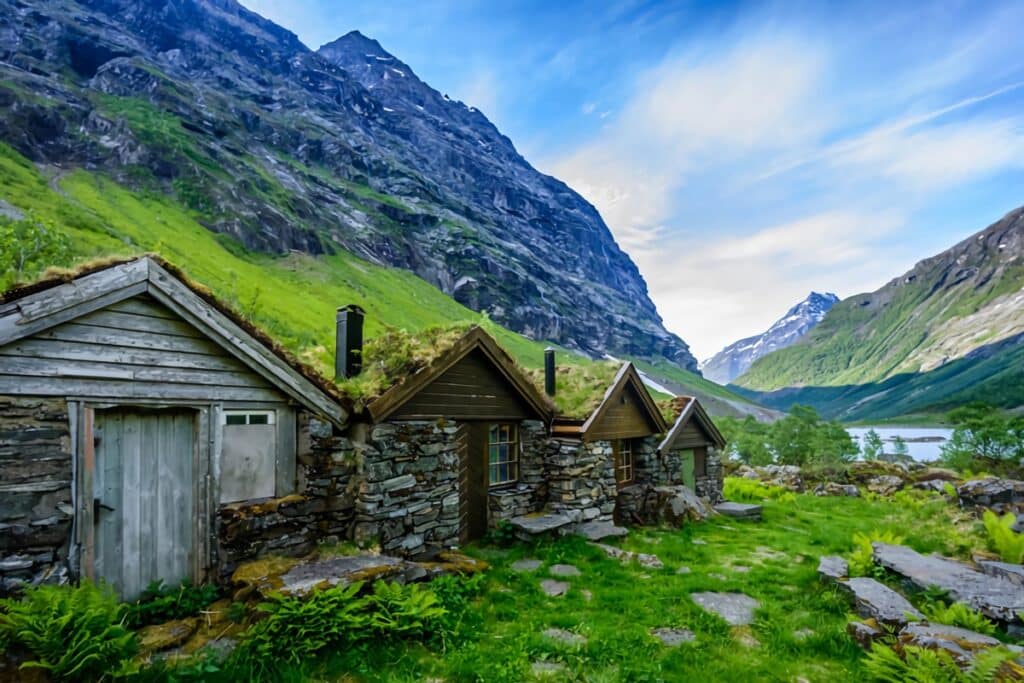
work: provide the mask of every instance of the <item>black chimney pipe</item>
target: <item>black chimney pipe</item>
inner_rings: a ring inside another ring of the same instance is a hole
[[[336,324],[335,379],[344,379],[353,377],[359,374],[362,368],[363,324],[365,313],[363,309],[356,305],[349,305],[337,309]]]
[[[545,349],[544,356],[544,364],[545,392],[550,396],[554,397],[556,393],[555,362],[555,349],[549,347]]]

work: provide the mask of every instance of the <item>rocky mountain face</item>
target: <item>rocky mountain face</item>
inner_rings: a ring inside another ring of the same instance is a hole
[[[618,246],[594,207],[559,180],[537,173],[481,112],[443,96],[418,79],[411,68],[362,35],[352,32],[314,53],[291,33],[229,0],[0,0],[0,140],[57,175],[79,168],[108,175],[136,191],[167,193],[197,213],[209,229],[238,240],[247,249],[279,254],[294,250],[318,255],[343,248],[368,260],[411,270],[462,303],[529,337],[552,340],[588,353],[667,358],[687,369],[697,370],[686,343],[665,330],[636,266]]]
[[[723,385],[729,384],[732,380],[746,372],[753,362],[770,353],[794,344],[821,321],[827,313],[840,299],[835,294],[811,292],[808,297],[790,309],[765,332],[734,342],[700,364],[700,368],[705,378]]]
[[[907,387],[907,401],[919,408],[927,407],[926,398],[936,404],[947,403],[960,396],[1013,406],[1024,404],[1024,369],[1020,364],[1024,342],[1024,206],[944,252],[919,262],[914,268],[874,292],[849,297],[835,306],[819,325],[792,346],[762,358],[734,383],[759,392],[778,392],[796,400],[835,400],[834,394],[825,388],[840,388],[859,402],[870,400],[896,401],[895,384]],[[942,387],[941,395],[931,395],[934,387]],[[856,389],[874,385],[874,391]],[[842,413],[840,405],[831,412]]]

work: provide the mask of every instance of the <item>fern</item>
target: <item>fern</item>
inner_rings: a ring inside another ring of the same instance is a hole
[[[25,648],[35,658],[22,664],[23,669],[36,668],[45,670],[52,679],[59,681],[96,681],[109,674],[123,669],[128,661],[137,651],[136,637],[121,624],[121,608],[111,589],[84,582],[79,586],[40,586],[27,589],[21,600],[0,600],[0,641]]]
[[[990,547],[997,552],[1004,561],[1016,564],[1024,563],[1024,534],[1019,534],[1013,531],[1012,527],[1015,522],[1015,516],[1009,513],[1000,518],[992,511],[986,510],[983,516],[983,521],[988,537]]]
[[[894,650],[876,642],[866,657],[865,668],[869,679],[883,683],[991,683],[1000,679],[1004,667],[1014,667],[1015,653],[1003,647],[994,648],[976,654],[973,662],[968,669],[962,670],[948,652],[912,646],[903,647],[903,658]]]
[[[403,585],[381,581],[375,584],[371,601],[373,608],[370,619],[370,625],[383,637],[405,637],[422,636],[428,631],[431,624],[445,615],[446,611],[433,592],[416,584]]]
[[[994,635],[996,631],[995,625],[979,612],[972,609],[967,604],[956,602],[947,606],[940,603],[929,603],[923,606],[922,610],[930,622],[964,628],[987,635]]]
[[[902,544],[904,539],[890,531],[880,532],[876,530],[868,534],[857,532],[853,537],[855,548],[849,558],[849,566],[850,576],[864,576],[872,573],[874,569],[873,551],[872,542],[881,542],[895,545]]]

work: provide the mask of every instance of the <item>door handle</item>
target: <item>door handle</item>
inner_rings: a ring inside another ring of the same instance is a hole
[[[93,505],[93,510],[94,518],[99,516],[100,510],[115,511],[115,508],[109,506],[102,503],[101,499],[97,498],[94,498]]]

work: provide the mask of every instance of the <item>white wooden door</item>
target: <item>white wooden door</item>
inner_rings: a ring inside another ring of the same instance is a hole
[[[93,517],[95,528],[94,577],[110,583],[124,600],[133,600],[152,582],[161,579],[170,586],[193,577],[195,499],[194,465],[196,444],[196,412],[187,410],[118,410],[96,411],[94,430],[96,459],[93,486]]]

